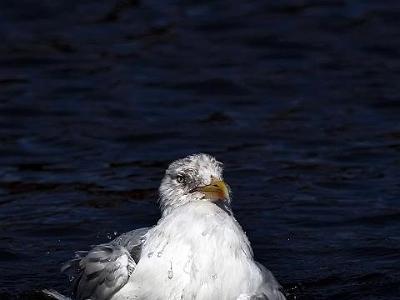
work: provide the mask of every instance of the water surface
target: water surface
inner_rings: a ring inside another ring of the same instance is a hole
[[[50,287],[68,293],[68,280],[59,273],[60,264],[73,256],[74,251],[87,249],[134,228],[152,225],[158,220],[157,189],[164,170],[171,160],[196,152],[208,152],[225,163],[225,176],[233,190],[233,206],[236,216],[247,232],[254,248],[256,258],[272,270],[283,286],[289,299],[398,299],[400,282],[400,87],[400,6],[398,1],[154,1],[125,0],[103,1],[17,1],[5,0],[0,2],[0,249],[0,299],[44,299],[38,291]]]

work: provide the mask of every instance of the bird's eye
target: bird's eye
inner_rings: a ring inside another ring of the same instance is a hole
[[[180,175],[177,175],[176,179],[178,183],[185,183],[186,180],[184,175],[178,174]]]

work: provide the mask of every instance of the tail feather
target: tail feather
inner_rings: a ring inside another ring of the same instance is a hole
[[[42,292],[48,296],[58,300],[70,300],[72,299],[61,294],[54,290],[50,290],[44,289]]]

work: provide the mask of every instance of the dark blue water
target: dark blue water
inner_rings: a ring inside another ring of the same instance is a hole
[[[38,291],[46,286],[68,293],[68,280],[59,273],[60,264],[73,256],[74,250],[85,250],[133,228],[151,225],[158,221],[157,190],[164,169],[171,160],[200,151],[212,154],[225,163],[225,176],[234,192],[233,209],[250,238],[257,259],[271,269],[284,287],[289,299],[373,299],[392,300],[400,298],[400,5],[397,1],[338,0],[246,1],[159,1],[152,0],[71,1],[1,0],[0,8],[0,299],[45,299]]]

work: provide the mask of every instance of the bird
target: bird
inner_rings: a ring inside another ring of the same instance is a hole
[[[223,164],[208,154],[201,153],[190,155],[172,162],[167,169],[159,187],[159,203],[161,210],[161,217],[155,226],[133,230],[124,234],[109,242],[95,246],[89,251],[76,253],[75,258],[64,264],[61,271],[68,274],[72,283],[72,297],[67,297],[53,290],[43,290],[46,295],[59,300],[73,299],[78,300],[88,299],[95,300],[173,300],[177,299],[216,300],[286,300],[281,287],[271,272],[262,265],[254,260],[251,246],[246,234],[234,216],[231,206],[231,189],[223,178]]]

